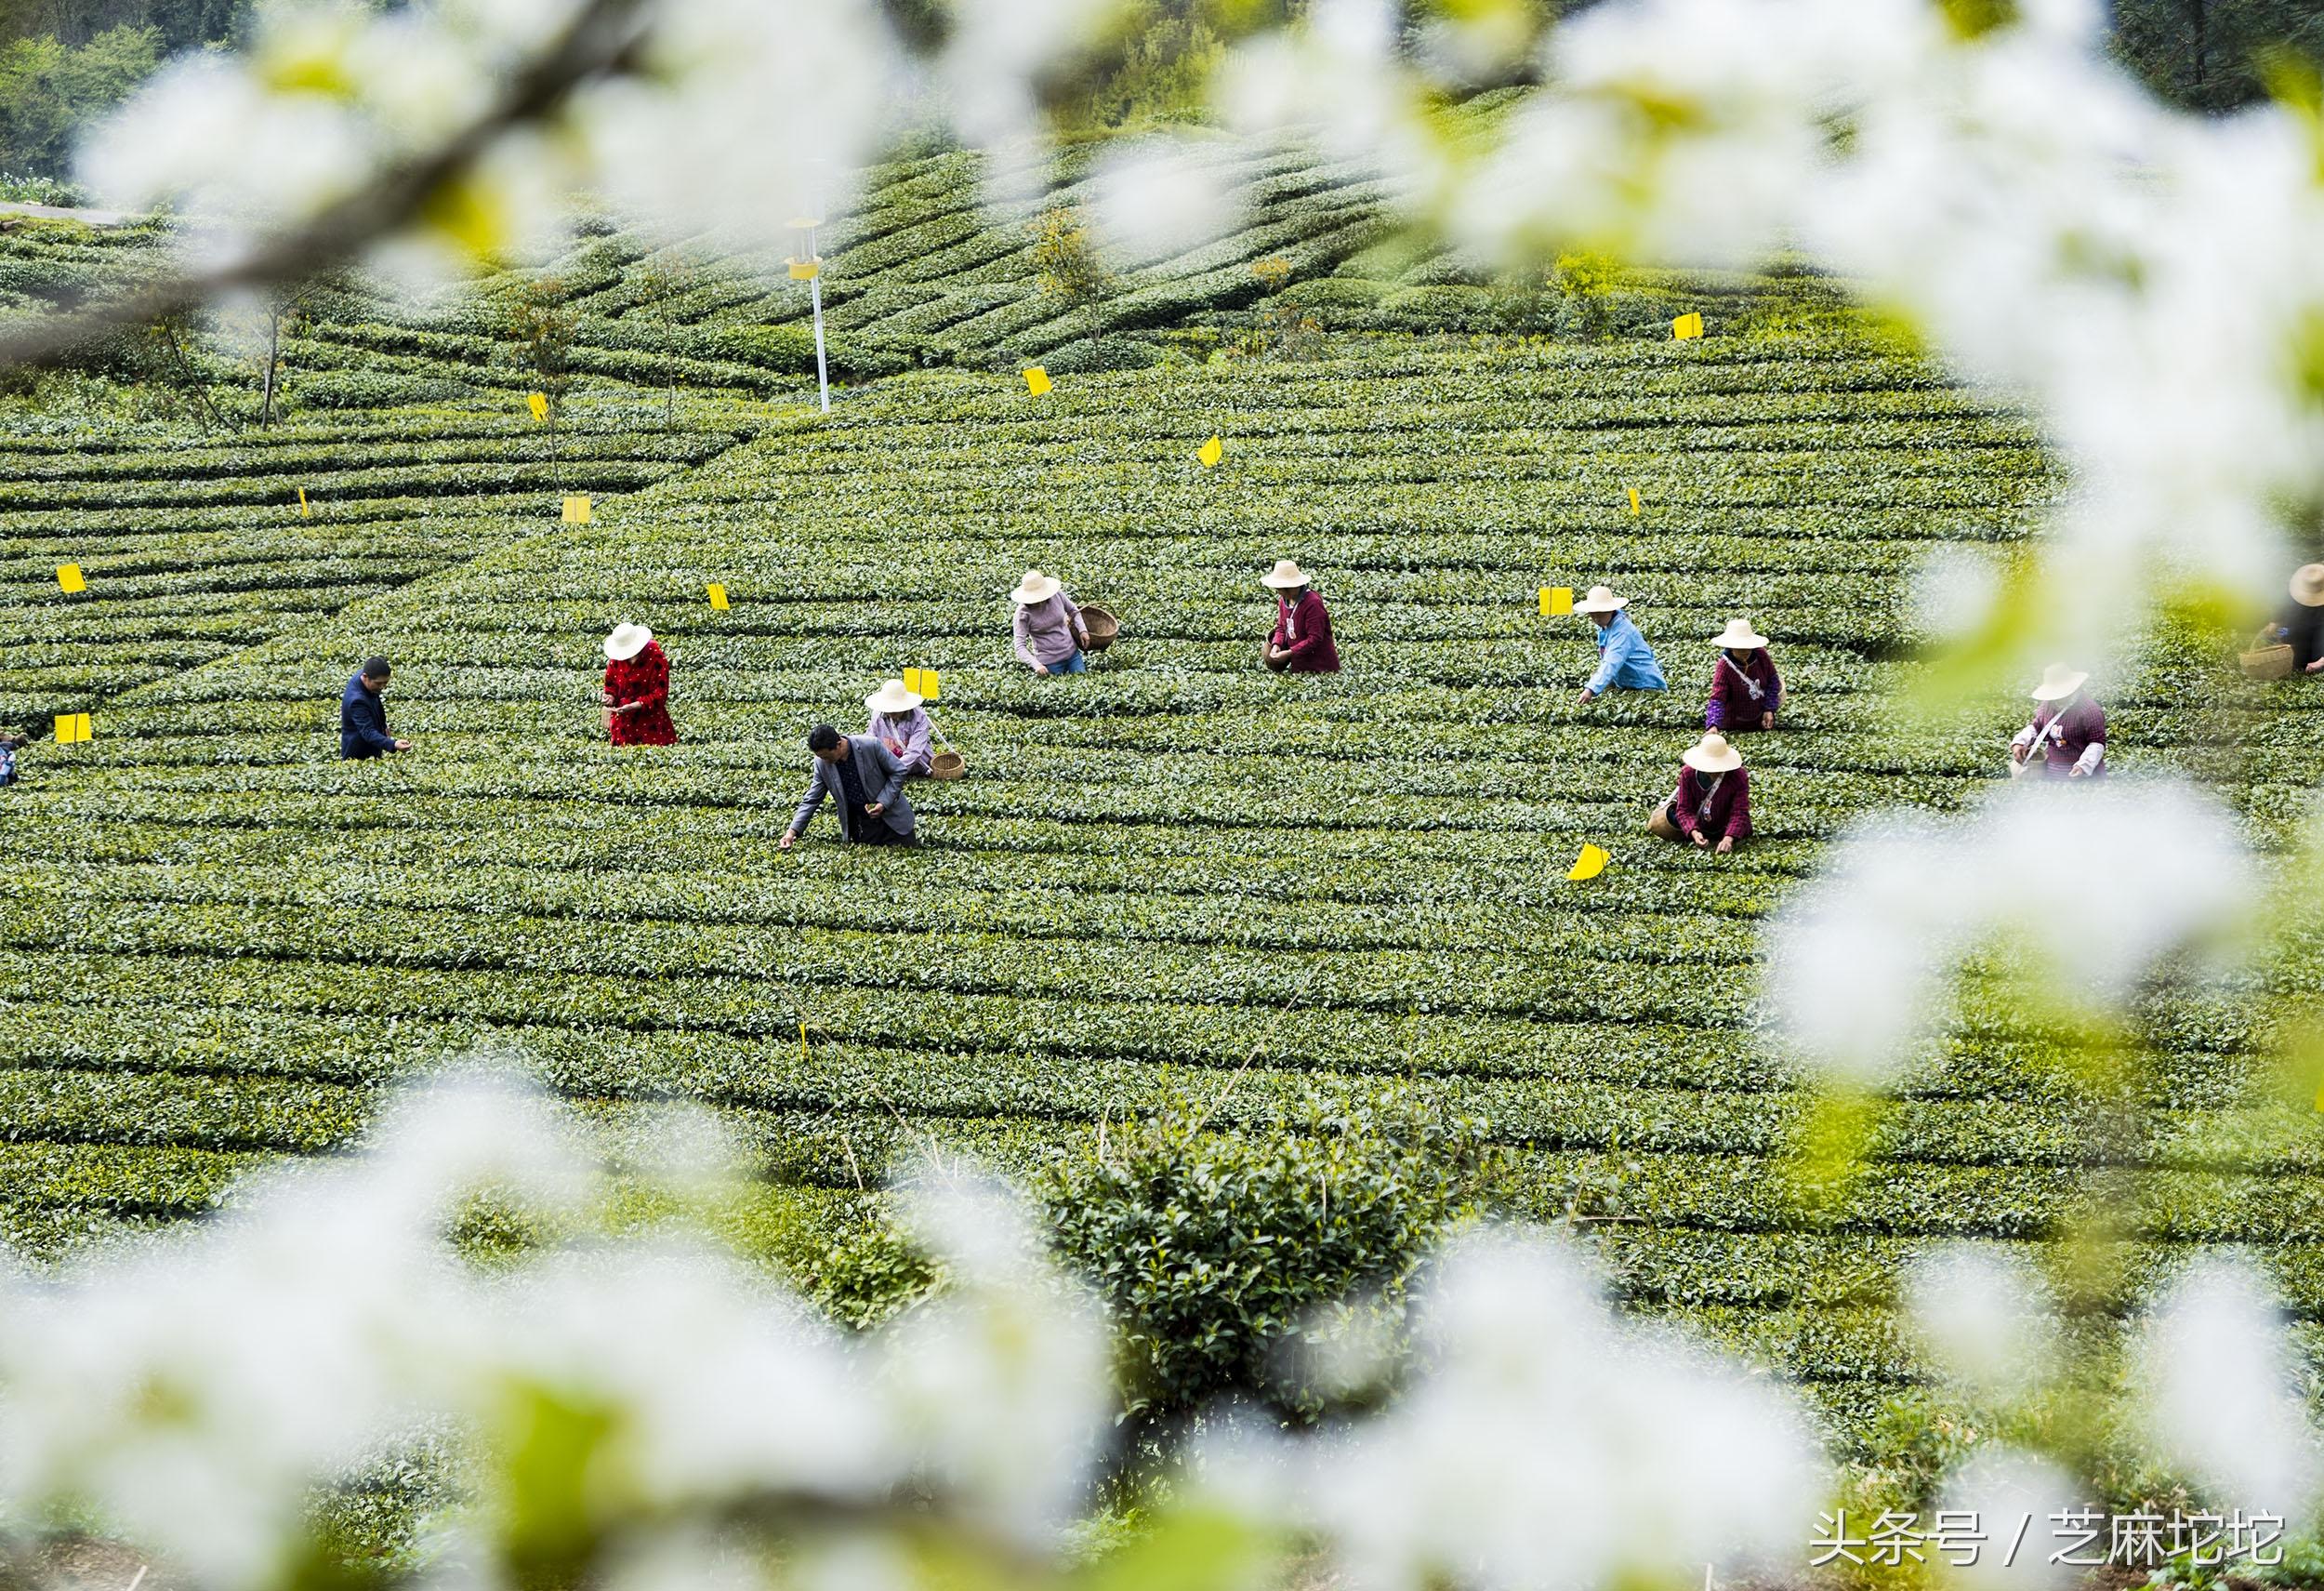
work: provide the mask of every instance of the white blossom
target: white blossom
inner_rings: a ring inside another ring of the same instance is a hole
[[[1953,1244],[1916,1261],[1905,1276],[1907,1304],[1913,1321],[1939,1366],[1976,1392],[2000,1399],[2016,1399],[2039,1388],[2055,1367],[2057,1346],[2054,1318],[2047,1286],[2025,1256],[1994,1244]]]
[[[2144,1325],[2140,1342],[2144,1400],[2149,1436],[2167,1457],[2212,1491],[2222,1505],[2273,1513],[2297,1524],[2312,1519],[2324,1467],[2298,1386],[2296,1365],[2280,1307],[2267,1284],[2248,1264],[2224,1255],[2206,1255],[2192,1262],[2159,1300]]]

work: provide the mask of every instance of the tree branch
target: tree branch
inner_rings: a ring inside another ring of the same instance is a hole
[[[572,20],[543,53],[512,76],[502,97],[480,117],[437,148],[389,170],[372,182],[287,232],[262,240],[240,257],[205,272],[170,276],[96,307],[43,318],[0,331],[0,366],[50,365],[125,327],[145,325],[191,311],[232,292],[282,285],[355,260],[371,244],[411,222],[438,191],[474,166],[501,135],[514,127],[546,119],[564,103],[576,86],[592,78],[633,69],[651,0],[584,0]]]

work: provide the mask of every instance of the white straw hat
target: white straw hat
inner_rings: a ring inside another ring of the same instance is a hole
[[[914,710],[923,704],[924,696],[907,689],[901,680],[890,679],[875,693],[865,698],[867,708],[873,712],[882,714],[900,714]]]
[[[1056,595],[1063,586],[1057,578],[1045,575],[1037,569],[1029,569],[1011,594],[1012,600],[1022,605],[1038,604]]]
[[[646,626],[626,623],[616,627],[609,635],[604,643],[604,652],[609,660],[625,661],[633,658],[654,639],[651,630]]]
[[[2324,605],[2324,563],[2311,563],[2301,566],[2294,574],[2290,584],[2290,593],[2300,604],[2312,607]]]
[[[1768,643],[1768,639],[1753,630],[1747,619],[1737,617],[1729,621],[1722,634],[1716,638],[1714,643],[1723,649],[1748,650],[1764,648]]]
[[[1722,773],[1737,769],[1743,765],[1743,758],[1724,736],[1715,732],[1708,732],[1697,746],[1690,748],[1682,754],[1682,760],[1687,766],[1703,773]]]
[[[1286,559],[1277,562],[1272,571],[1261,577],[1261,582],[1269,588],[1282,590],[1305,586],[1311,583],[1310,577],[1299,567],[1295,560]]]
[[[1609,587],[1600,585],[1590,588],[1583,600],[1574,604],[1574,611],[1578,614],[1617,612],[1626,606],[1629,599],[1617,597]]]
[[[2040,682],[2029,694],[2035,702],[2045,703],[2067,699],[2080,689],[2089,677],[2088,672],[2074,670],[2067,664],[2054,663],[2044,669]]]

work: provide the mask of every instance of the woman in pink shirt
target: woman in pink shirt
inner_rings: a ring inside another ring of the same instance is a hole
[[[932,766],[932,725],[923,708],[924,697],[907,689],[901,680],[890,679],[865,701],[871,716],[865,733],[879,741],[909,777],[928,775]]]

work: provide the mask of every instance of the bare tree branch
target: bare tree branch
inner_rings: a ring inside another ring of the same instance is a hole
[[[260,241],[249,251],[210,271],[168,276],[109,302],[0,329],[0,365],[22,366],[53,364],[122,328],[151,324],[200,307],[230,293],[295,283],[357,259],[370,245],[411,222],[439,190],[469,170],[504,132],[554,114],[578,86],[590,79],[634,69],[651,0],[585,0],[568,25],[539,56],[513,75],[501,98],[474,122],[431,151],[395,167],[296,228]]]

